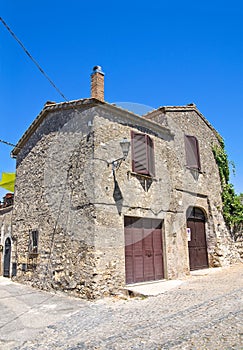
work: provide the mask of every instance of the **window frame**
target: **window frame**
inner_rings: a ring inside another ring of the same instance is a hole
[[[39,237],[39,231],[36,229],[32,229],[30,230],[29,231],[29,243],[28,250],[29,254],[38,254]]]
[[[135,173],[146,176],[150,177],[154,177],[155,175],[155,164],[154,145],[154,141],[149,135],[142,133],[137,132],[133,130],[131,132],[132,153],[131,151],[132,157],[132,171]],[[145,162],[140,164],[141,165],[136,165],[136,156],[137,158],[136,152],[139,152],[136,148],[136,142],[140,142],[140,145],[144,145],[144,149],[141,151],[144,151],[144,158]],[[141,169],[138,168],[141,167]],[[139,138],[140,140],[137,139]]]
[[[192,135],[185,134],[184,137],[185,148],[186,162],[186,166],[187,168],[196,170],[201,171],[200,151],[199,146],[198,138]],[[190,157],[193,157],[195,161],[195,163],[194,163]],[[188,153],[191,152],[191,154]],[[189,149],[190,146],[190,151]]]

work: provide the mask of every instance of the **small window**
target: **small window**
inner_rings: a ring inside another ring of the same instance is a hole
[[[132,146],[132,171],[138,173],[138,174],[142,174],[150,176],[155,176],[154,153],[154,146],[153,141],[148,135],[139,133],[133,131],[131,132]]]
[[[186,159],[186,163],[187,167],[200,170],[201,166],[200,165],[200,159],[198,142],[197,138],[193,136],[185,135],[185,141]]]
[[[29,235],[29,253],[38,253],[38,231],[36,230],[30,230]]]

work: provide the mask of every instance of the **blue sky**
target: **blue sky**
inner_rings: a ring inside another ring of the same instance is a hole
[[[101,65],[105,73],[105,99],[109,102],[123,101],[144,104],[155,108],[162,105],[183,105],[194,102],[198,108],[224,138],[229,158],[236,164],[236,175],[230,178],[237,192],[243,192],[243,120],[243,30],[242,26],[243,12],[243,1],[206,0],[202,1],[126,1],[119,2],[111,1],[48,1],[14,0],[2,2],[0,15],[7,23],[67,98],[71,100],[90,96],[90,74],[94,65]],[[40,111],[47,100],[62,101],[61,97],[37,69],[0,22],[0,100],[1,106],[0,119],[1,123],[0,138],[15,144]],[[12,172],[15,168],[15,161],[10,158],[11,147],[0,144],[0,172],[5,171]],[[0,197],[6,192],[0,190]]]

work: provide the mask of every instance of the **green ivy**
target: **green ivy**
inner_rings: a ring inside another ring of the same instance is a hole
[[[220,146],[216,145],[213,146],[213,152],[216,162],[218,166],[222,189],[223,214],[225,221],[227,225],[230,229],[232,233],[236,232],[240,227],[242,230],[243,220],[243,204],[242,202],[243,194],[238,195],[236,194],[233,185],[229,181],[229,176],[230,174],[228,157],[225,150],[224,144],[221,138]]]
[[[223,142],[222,144],[221,142],[222,146],[213,146],[213,151],[215,159],[219,169],[219,172],[222,185],[223,186],[229,182],[229,175],[230,175],[228,158],[226,153],[225,150]]]

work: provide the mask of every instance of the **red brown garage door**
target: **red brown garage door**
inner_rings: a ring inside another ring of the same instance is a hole
[[[190,230],[190,241],[188,241],[189,256],[190,266],[190,270],[202,269],[208,267],[208,259],[207,248],[205,228],[205,219],[204,214],[201,209],[197,208],[192,208],[189,218],[187,220],[187,226]]]
[[[162,237],[162,220],[130,217],[125,217],[124,221],[125,227],[125,253],[126,275],[126,284],[148,281],[159,280],[164,278],[163,260]]]

